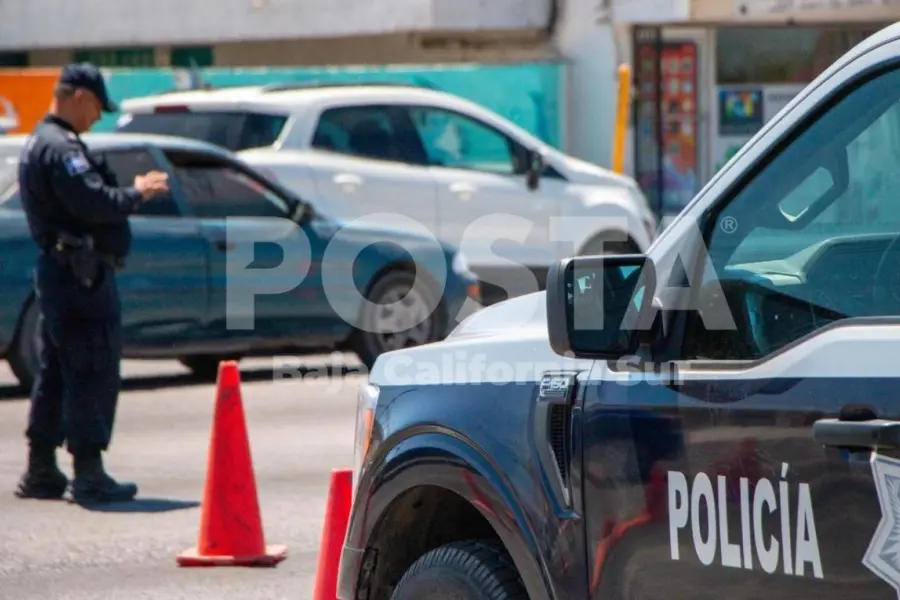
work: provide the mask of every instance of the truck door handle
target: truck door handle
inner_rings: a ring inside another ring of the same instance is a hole
[[[363,184],[362,178],[356,175],[348,173],[343,173],[333,176],[333,182],[340,187],[346,192],[351,192]]]
[[[458,182],[459,183],[454,183],[449,186],[450,191],[461,199],[464,200],[471,200],[476,191],[476,187],[468,183]]]
[[[813,436],[815,441],[825,446],[847,449],[875,449],[880,448],[895,449],[900,448],[900,421],[876,419],[857,421],[850,421],[838,419],[820,419],[813,424]]]
[[[234,244],[230,243],[225,240],[216,240],[215,243],[216,248],[221,251],[228,251],[234,249]]]

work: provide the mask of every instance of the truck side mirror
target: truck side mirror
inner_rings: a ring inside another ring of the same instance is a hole
[[[314,217],[315,212],[312,206],[303,202],[298,202],[291,211],[291,219],[299,225],[303,225],[310,221]]]
[[[543,157],[539,152],[532,150],[528,150],[526,156],[526,183],[529,190],[534,191],[539,187],[541,177],[545,169],[545,163]]]
[[[653,324],[654,309],[652,303],[657,283],[655,266],[650,258],[643,255],[573,256],[552,265],[547,278],[546,295],[549,341],[554,352],[560,355],[582,358],[615,360],[636,354],[638,347]]]

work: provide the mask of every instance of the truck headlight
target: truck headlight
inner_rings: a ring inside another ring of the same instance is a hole
[[[354,443],[353,488],[354,496],[362,467],[369,449],[373,429],[375,413],[380,389],[377,385],[368,383],[359,390],[356,417],[356,427]]]

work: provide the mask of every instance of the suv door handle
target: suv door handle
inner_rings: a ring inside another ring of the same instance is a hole
[[[235,245],[225,240],[216,240],[215,243],[216,248],[221,251],[228,251],[234,249]]]
[[[893,449],[900,448],[900,421],[877,419],[858,421],[850,421],[838,419],[820,419],[813,424],[813,436],[815,441],[825,446],[841,448],[870,449],[882,448]]]

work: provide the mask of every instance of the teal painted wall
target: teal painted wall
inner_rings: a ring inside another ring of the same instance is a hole
[[[329,68],[202,69],[203,80],[214,86],[252,85],[312,81],[324,82],[353,80],[367,82],[384,81],[416,84],[452,93],[478,103],[500,114],[556,148],[564,148],[565,95],[562,65],[553,63],[529,63],[510,65],[448,65],[421,67]],[[177,89],[176,71],[172,69],[139,69],[135,70],[110,70],[107,82],[112,96],[118,101]],[[117,115],[109,115],[94,127],[96,132],[114,130]]]

